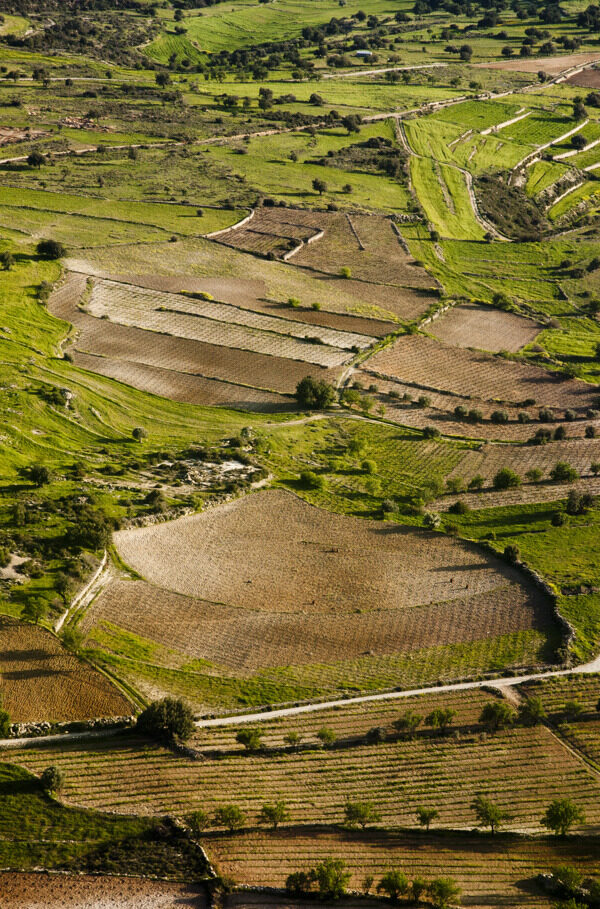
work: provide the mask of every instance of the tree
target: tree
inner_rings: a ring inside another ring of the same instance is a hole
[[[290,814],[284,801],[279,799],[277,802],[264,804],[259,815],[259,823],[271,825],[275,830],[280,824],[289,820]]]
[[[44,617],[46,613],[46,606],[43,600],[36,597],[33,597],[24,605],[21,611],[21,618],[26,622],[37,625]]]
[[[418,807],[416,811],[417,820],[421,826],[426,828],[428,832],[431,824],[439,815],[439,810],[432,808]]]
[[[576,97],[573,102],[573,117],[579,121],[585,119],[587,116],[587,112],[581,97]]]
[[[28,474],[31,481],[36,487],[40,487],[49,483],[52,478],[51,470],[47,466],[39,464],[34,464],[29,467]]]
[[[314,178],[312,182],[312,186],[313,190],[321,195],[327,191],[327,183],[323,180],[318,178]]]
[[[198,836],[202,834],[209,825],[210,821],[209,815],[204,811],[199,809],[188,815],[188,824],[194,836]]]
[[[51,239],[42,239],[37,243],[36,250],[39,255],[48,259],[55,260],[64,257],[67,253],[66,247],[61,242]]]
[[[581,808],[575,804],[572,800],[566,798],[564,799],[556,799],[552,801],[541,819],[541,824],[549,829],[557,836],[566,836],[574,825],[585,823],[585,815]]]
[[[40,777],[40,782],[44,791],[49,794],[54,794],[60,792],[64,785],[65,781],[65,777],[64,772],[54,765],[48,766],[50,767],[45,768]]]
[[[439,877],[435,879],[429,884],[428,891],[434,909],[447,909],[451,904],[459,901],[461,890],[452,878]]]
[[[302,737],[297,731],[291,731],[284,735],[283,739],[286,744],[292,747],[296,747],[300,744]]]
[[[334,731],[328,727],[322,727],[317,733],[317,738],[325,745],[331,745],[335,743],[336,739],[336,735]]]
[[[156,83],[159,87],[163,88],[170,84],[171,80],[169,73],[160,71],[156,73],[155,78]]]
[[[15,259],[13,254],[9,251],[3,251],[0,255],[0,264],[4,270],[8,271],[11,270],[15,263]]]
[[[511,488],[517,488],[521,483],[521,478],[512,469],[505,467],[498,471],[494,477],[493,482],[494,489],[503,490]]]
[[[520,557],[520,552],[519,547],[513,544],[508,544],[504,549],[504,556],[507,561],[511,564],[515,564],[519,561]]]
[[[137,427],[132,430],[132,438],[136,441],[140,442],[147,437],[147,431],[141,427]]]
[[[567,463],[563,461],[558,461],[550,473],[551,479],[555,482],[572,482],[577,479],[579,475],[577,470]]]
[[[576,133],[571,139],[571,145],[575,148],[579,150],[583,149],[587,143],[585,137],[579,133]]]
[[[33,167],[38,169],[46,163],[46,159],[44,155],[40,152],[34,149],[27,157],[27,162],[28,166]]]
[[[579,702],[574,700],[569,700],[564,704],[562,712],[564,719],[568,722],[574,722],[579,718],[584,711],[583,705]]]
[[[183,700],[168,697],[151,703],[140,715],[137,720],[136,727],[139,732],[167,741],[175,739],[185,740],[191,735],[194,729],[193,715],[191,709]]]
[[[494,732],[505,728],[513,723],[515,718],[515,712],[506,702],[498,700],[487,703],[483,708],[479,717],[479,721],[488,727],[489,731]]]
[[[257,752],[262,746],[262,733],[260,729],[256,728],[247,728],[239,731],[236,735],[236,742],[243,745],[248,752]]]
[[[237,805],[227,805],[216,809],[214,816],[214,825],[227,828],[231,834],[244,826],[246,819],[244,812]]]
[[[54,586],[65,605],[67,604],[71,588],[71,579],[64,572],[59,572],[56,577]]]
[[[531,696],[522,703],[519,708],[518,715],[520,722],[527,726],[533,726],[538,725],[546,719],[547,715],[540,696]]]
[[[469,62],[473,54],[473,50],[471,46],[467,44],[465,44],[460,47],[459,53],[460,57],[463,62]]]
[[[409,738],[413,737],[414,733],[423,720],[423,716],[411,710],[409,710],[401,717],[393,723],[394,728],[400,732],[407,734]]]
[[[338,899],[345,895],[347,886],[351,877],[351,873],[346,870],[346,865],[344,861],[340,859],[327,858],[316,866],[312,874],[312,876],[318,887],[319,896],[323,899]]]
[[[509,816],[506,812],[488,798],[482,795],[478,795],[472,802],[471,807],[474,811],[478,820],[478,826],[485,827],[490,827],[493,836],[496,831]]]
[[[363,831],[368,824],[378,823],[381,819],[381,815],[377,810],[372,801],[359,801],[355,802],[347,801],[344,809],[346,824],[351,827],[361,826]]]
[[[315,409],[324,409],[330,406],[334,402],[336,394],[333,386],[323,380],[319,380],[315,379],[311,376],[307,376],[297,384],[295,395],[297,400],[301,407],[312,410]]]
[[[456,715],[456,710],[449,708],[437,708],[426,716],[425,723],[435,729],[438,729],[444,735]]]
[[[409,889],[409,881],[407,877],[403,872],[394,869],[387,871],[377,885],[377,893],[385,892],[392,902],[397,902],[399,897],[407,893]]]
[[[294,896],[302,896],[307,894],[311,891],[314,880],[310,872],[300,871],[292,873],[287,877],[285,886],[288,893]]]

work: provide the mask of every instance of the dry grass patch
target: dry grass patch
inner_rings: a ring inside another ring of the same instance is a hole
[[[106,677],[63,649],[57,638],[41,628],[23,624],[3,616],[0,620],[0,644],[3,706],[8,711],[13,722],[28,722],[46,720],[52,722],[130,715],[132,711],[131,704]]]
[[[480,64],[476,64],[476,66],[502,70],[535,73],[542,71],[551,76],[555,76],[571,68],[596,62],[600,60],[600,53],[596,52],[579,53],[549,57],[523,58],[514,58],[504,61]]]

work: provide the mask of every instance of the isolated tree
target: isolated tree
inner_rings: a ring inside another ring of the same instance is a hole
[[[549,474],[551,478],[554,482],[572,482],[578,478],[578,471],[565,461],[558,461]]]
[[[316,866],[312,873],[312,876],[317,886],[319,895],[321,899],[338,899],[344,896],[349,882],[351,878],[351,873],[346,870],[346,865],[344,861],[340,859],[327,858]]]
[[[581,97],[576,97],[573,102],[573,118],[579,121],[585,119],[587,116],[587,112]]]
[[[471,46],[467,44],[465,44],[460,47],[459,52],[460,57],[463,62],[469,62],[473,54],[473,50]]]
[[[34,464],[29,467],[28,474],[31,481],[37,487],[41,487],[48,484],[52,478],[51,470],[45,465],[38,464]]]
[[[44,791],[49,794],[54,794],[60,792],[64,785],[65,781],[65,777],[64,772],[54,765],[48,766],[50,767],[45,768],[40,777],[40,783]]]
[[[336,393],[334,387],[323,380],[319,380],[315,379],[311,376],[307,376],[297,384],[295,395],[297,400],[301,407],[312,410],[317,409],[324,409],[330,406],[335,400]]]
[[[68,601],[72,583],[68,575],[60,571],[56,576],[54,585],[57,592],[63,601],[66,606]]]
[[[386,893],[392,902],[397,902],[400,896],[407,894],[409,889],[409,878],[402,872],[396,869],[387,871],[377,885],[377,893]]]
[[[315,178],[312,182],[312,186],[313,190],[321,195],[327,191],[327,183],[323,180],[319,178]]]
[[[507,561],[511,564],[515,564],[519,561],[520,557],[520,552],[519,547],[513,544],[507,544],[504,549],[504,556]]]
[[[294,896],[303,896],[309,893],[312,889],[314,882],[314,878],[311,872],[301,871],[290,873],[286,879],[285,887],[287,892]]]
[[[237,805],[227,805],[219,808],[214,812],[214,826],[225,827],[231,834],[244,826],[246,819],[244,812]]]
[[[37,243],[36,250],[39,255],[48,259],[55,260],[64,257],[67,253],[66,247],[61,242],[51,239],[42,239]]]
[[[46,163],[46,159],[44,155],[40,152],[34,149],[27,157],[27,162],[28,166],[39,169],[43,165]]]
[[[147,437],[147,431],[142,427],[137,427],[132,430],[132,438],[136,441],[140,442]]]
[[[11,270],[15,263],[15,258],[13,254],[9,251],[3,251],[0,255],[0,264],[4,270],[8,271]]]
[[[485,704],[480,714],[479,721],[487,727],[490,732],[495,732],[508,727],[514,722],[515,716],[514,710],[504,701],[499,700],[489,702]]]
[[[283,739],[286,744],[292,747],[297,747],[300,743],[303,737],[296,731],[291,731],[284,735]]]
[[[437,708],[427,715],[425,719],[425,724],[439,730],[442,734],[446,733],[448,728],[456,715],[456,710],[449,708]]]
[[[493,487],[498,490],[503,490],[520,486],[521,480],[519,476],[512,469],[505,467],[497,472],[493,479]]]
[[[198,809],[188,816],[188,822],[192,832],[196,837],[202,834],[210,824],[210,820],[209,816],[205,811]]]
[[[447,909],[450,905],[459,901],[461,890],[452,878],[442,877],[433,880],[428,887],[428,892],[432,902],[433,909]]]
[[[483,795],[477,795],[470,806],[475,813],[480,827],[489,827],[493,836],[504,821],[510,816],[499,806]]]
[[[281,824],[289,820],[290,814],[285,802],[279,799],[277,802],[264,804],[259,815],[259,822],[272,826],[274,830]]]
[[[171,741],[175,739],[185,740],[190,737],[194,729],[193,715],[191,709],[183,700],[170,697],[155,701],[146,707],[137,719],[136,728],[139,732],[152,736],[164,741]]]
[[[247,728],[239,731],[236,735],[236,742],[243,745],[247,752],[257,752],[262,746],[262,731],[257,728]]]
[[[587,143],[585,137],[579,133],[576,133],[571,139],[571,145],[576,149],[580,150],[584,148]]]
[[[563,837],[567,835],[573,826],[585,823],[585,815],[581,808],[574,803],[571,799],[566,798],[564,799],[556,799],[552,801],[541,819],[541,824],[551,830],[555,835]]]
[[[533,726],[538,725],[546,719],[547,715],[540,696],[530,696],[519,706],[518,717],[520,722],[527,726]]]
[[[355,802],[347,801],[344,809],[346,824],[351,827],[361,826],[364,831],[367,825],[377,823],[381,820],[381,815],[376,808],[372,801],[357,801]]]
[[[405,734],[410,738],[412,738],[418,726],[422,723],[423,716],[411,710],[409,710],[401,717],[393,723],[394,728],[400,732]]]
[[[170,84],[171,80],[169,73],[161,71],[156,73],[155,78],[156,83],[159,87],[163,88]]]
[[[322,727],[317,733],[317,738],[321,741],[323,745],[331,745],[335,743],[337,737],[334,731],[328,727]]]
[[[417,820],[421,826],[426,828],[428,832],[431,824],[439,815],[439,810],[432,808],[418,807],[416,811]]]
[[[568,700],[564,705],[562,711],[563,718],[568,722],[574,722],[579,718],[584,711],[583,705],[579,702],[575,700]]]

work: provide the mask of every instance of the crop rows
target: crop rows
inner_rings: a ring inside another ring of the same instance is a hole
[[[594,389],[582,382],[574,380],[565,381],[562,376],[556,376],[539,368],[441,344],[422,336],[415,335],[398,338],[394,345],[383,350],[369,360],[369,368],[393,378],[427,388],[432,388],[473,399],[511,403],[516,406],[527,400],[534,400],[536,405],[579,410],[593,406],[598,396]]]
[[[286,800],[293,824],[336,823],[343,821],[345,800],[370,799],[378,805],[384,826],[416,826],[416,807],[436,807],[440,812],[436,826],[468,829],[475,825],[470,805],[475,794],[484,793],[512,814],[511,829],[540,832],[539,819],[550,800],[568,795],[586,810],[588,832],[600,823],[600,781],[544,727],[518,729],[489,736],[427,737],[393,743],[270,755],[233,755],[193,763],[155,745],[139,743],[135,738],[116,740],[90,747],[80,744],[24,750],[15,754],[17,762],[36,772],[54,762],[66,772],[66,798],[73,804],[128,813],[181,813],[200,808],[208,811],[231,801],[247,812],[249,824],[255,824],[262,804],[277,797]]]
[[[465,304],[452,308],[434,321],[429,330],[444,343],[463,348],[477,348],[490,351],[506,350],[515,352],[532,341],[540,331],[541,325],[516,315],[488,307],[483,307],[476,304]]]

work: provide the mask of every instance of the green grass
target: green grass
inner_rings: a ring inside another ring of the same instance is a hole
[[[548,215],[551,221],[556,221],[570,212],[582,203],[584,207],[600,193],[600,180],[594,180],[590,179],[579,186],[550,208]]]
[[[455,168],[444,164],[437,165],[430,159],[412,157],[410,163],[412,180],[416,193],[428,219],[441,237],[465,240],[481,240],[484,236],[484,230],[475,219],[468,193],[464,174]]]
[[[528,170],[528,177],[526,187],[526,191],[529,196],[534,196],[546,189],[568,172],[568,166],[555,162],[541,160],[535,162]]]
[[[579,317],[561,319],[561,328],[545,329],[536,340],[550,355],[566,365],[573,367],[581,378],[594,383],[600,382],[600,362],[597,358],[596,353],[597,346],[600,342],[600,325],[594,318]]]
[[[196,848],[172,828],[164,827],[157,820],[132,816],[123,817],[67,807],[44,794],[36,777],[24,769],[5,763],[0,765],[0,864],[4,869],[32,870],[41,868],[85,872],[105,871],[116,874],[147,875],[183,879],[192,872],[202,877],[206,874],[205,862]]]

